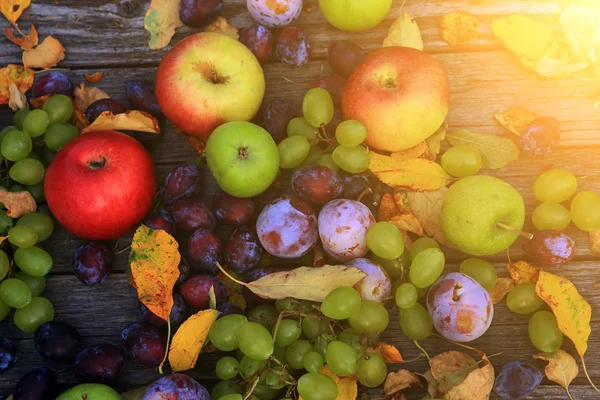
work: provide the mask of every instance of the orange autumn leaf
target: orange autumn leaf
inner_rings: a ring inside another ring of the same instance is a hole
[[[377,341],[374,347],[367,349],[368,352],[376,353],[384,359],[386,363],[403,363],[404,361],[400,352],[395,346],[386,343],[381,341]]]
[[[402,369],[396,372],[390,372],[387,376],[383,385],[384,393],[388,396],[401,391],[407,388],[416,387],[421,387],[422,385],[420,380],[418,376],[406,369]]]
[[[26,191],[20,192],[11,192],[4,190],[0,190],[0,202],[3,203],[7,210],[6,215],[12,218],[19,218],[26,214],[35,212],[37,208],[36,202],[30,193]]]
[[[34,71],[30,69],[27,69],[22,66],[13,64],[10,64],[4,68],[0,69],[0,104],[8,104],[11,97],[10,91],[11,83],[13,83],[19,90],[23,94],[27,92],[32,87],[34,79]]]
[[[413,233],[419,236],[425,236],[423,228],[420,221],[415,215],[411,214],[404,214],[395,216],[388,221],[396,226],[399,230]]]
[[[508,263],[507,268],[511,277],[516,285],[523,283],[536,283],[538,279],[539,274],[539,270],[528,263],[524,261],[519,261],[515,263]]]
[[[181,259],[177,242],[173,237],[163,230],[154,230],[140,224],[133,237],[129,259],[129,263],[137,291],[139,300],[145,305],[157,316],[165,320],[169,318],[173,303],[173,288],[180,274],[178,266]]]
[[[173,337],[168,356],[169,362],[172,368],[173,372],[185,371],[191,369],[195,366],[196,362],[209,333],[210,329],[220,314],[219,311],[208,309],[199,312],[189,317],[179,328]]]
[[[204,154],[206,145],[206,141],[202,138],[195,136],[184,134],[182,133],[187,143],[193,148],[200,154]],[[176,129],[178,128],[174,126],[175,130]]]
[[[31,3],[31,0],[0,0],[0,12],[14,25],[20,17],[25,9],[29,7]]]
[[[571,339],[579,355],[583,356],[587,350],[588,346],[587,342],[591,332],[590,322],[591,318],[591,308],[588,302],[579,293],[573,283],[566,278],[541,270],[536,285],[536,294],[545,301],[552,310],[556,317],[559,328],[564,335]]]
[[[29,33],[23,36],[17,38],[14,34],[13,28],[5,28],[4,33],[8,40],[20,46],[24,51],[31,50],[34,46],[38,45],[39,40],[38,33],[34,25],[32,23]]]
[[[146,132],[160,134],[160,129],[158,121],[150,114],[146,112],[137,110],[131,110],[124,113],[114,115],[112,112],[108,111],[104,112],[92,123],[81,131],[81,133],[85,133],[97,131],[112,130],[128,130]]]
[[[102,80],[104,75],[103,72],[99,71],[93,74],[84,74],[84,76],[87,82],[92,83],[96,83]]]
[[[48,69],[57,65],[65,56],[65,49],[59,41],[51,36],[47,36],[43,42],[32,49],[24,52],[22,57],[23,63],[26,68],[37,68]]]
[[[396,207],[400,214],[411,214],[412,212],[409,203],[408,197],[408,192],[398,189],[394,189],[393,196]]]
[[[500,303],[502,300],[515,285],[512,279],[508,278],[498,278],[496,283],[490,291],[490,295],[492,299],[493,305]]]
[[[74,90],[74,96],[75,102],[82,111],[85,112],[89,106],[96,101],[102,99],[110,98],[110,96],[104,91],[96,87],[88,87],[85,82],[81,82]]]
[[[600,254],[600,228],[596,228],[589,231],[589,235],[590,249],[593,254]]]
[[[45,103],[52,95],[53,94],[48,94],[43,96],[32,98],[30,100],[31,105],[36,109],[41,109]]]
[[[537,114],[523,106],[514,106],[516,107],[511,107],[503,112],[494,115],[495,119],[505,128],[519,137],[532,120],[537,119]]]
[[[394,201],[393,195],[390,193],[385,193],[380,200],[380,204],[378,209],[377,220],[380,221],[388,221],[395,216],[399,214]]]
[[[324,366],[320,371],[320,372],[334,380],[338,388],[338,392],[336,400],[353,400],[357,399],[358,392],[357,383],[357,379],[356,375],[348,377],[339,377],[329,370],[328,366]]]
[[[223,16],[218,16],[212,23],[204,28],[204,32],[215,32],[222,33],[238,41],[240,35],[238,29],[228,23],[228,22]]]
[[[371,158],[369,169],[375,176],[385,184],[392,187],[412,191],[434,191],[452,182],[452,177],[446,173],[440,165],[430,160],[420,158],[404,160],[400,160],[373,152],[369,152]]]
[[[458,11],[449,13],[443,16],[440,23],[440,28],[442,39],[451,46],[468,43],[468,42],[477,38],[479,27],[479,23],[477,17],[470,13],[462,11]]]

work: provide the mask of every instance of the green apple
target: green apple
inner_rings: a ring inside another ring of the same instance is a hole
[[[238,121],[224,124],[213,131],[206,144],[206,159],[210,169],[222,190],[233,196],[244,198],[255,196],[265,191],[273,182],[278,174],[279,164],[279,155],[277,145],[269,133],[262,128],[251,123]]]
[[[445,235],[457,249],[471,255],[483,256],[496,254],[508,248],[514,243],[518,236],[514,229],[520,230],[523,226],[525,217],[525,207],[522,197],[511,185],[495,177],[476,175],[461,179],[450,187],[445,197],[440,218],[441,227]]]
[[[114,390],[108,386],[96,383],[87,383],[85,384],[81,384],[74,387],[61,394],[56,400],[80,400],[84,399],[89,400],[122,400],[122,397]]]
[[[364,31],[374,28],[384,19],[391,9],[392,0],[319,0],[319,6],[322,13],[329,23],[340,30],[352,32]]]

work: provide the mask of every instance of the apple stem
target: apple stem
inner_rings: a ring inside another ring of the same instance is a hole
[[[93,170],[96,170],[101,168],[105,166],[106,162],[107,161],[105,157],[101,156],[100,159],[91,161],[88,164],[89,168]]]
[[[458,282],[454,287],[453,294],[453,298],[452,296],[453,301],[459,301],[461,296],[458,292],[458,290],[462,289],[463,287],[462,283]]]
[[[532,240],[534,237],[534,235],[530,233],[525,232],[519,229],[511,227],[507,225],[497,221],[496,226],[500,227],[500,228],[508,230],[518,234],[520,236],[524,237],[529,240]]]
[[[360,202],[366,195],[371,194],[375,191],[371,190],[373,189],[369,187],[360,192],[356,200]]]
[[[213,68],[210,73],[212,82],[216,84],[217,82],[218,84],[218,77],[217,73]]]

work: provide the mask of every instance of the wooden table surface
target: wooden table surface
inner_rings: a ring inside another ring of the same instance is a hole
[[[506,180],[521,193],[527,203],[527,221],[525,229],[532,230],[530,214],[536,203],[532,193],[532,184],[541,171],[550,166],[571,170],[579,179],[580,188],[600,192],[600,111],[593,108],[600,91],[599,83],[573,79],[546,79],[524,69],[490,33],[492,18],[513,13],[527,14],[556,26],[562,6],[561,0],[407,0],[404,7],[419,23],[426,50],[441,61],[448,70],[451,84],[451,107],[448,119],[450,128],[466,128],[476,132],[491,134],[507,134],[492,115],[513,105],[525,105],[539,114],[559,118],[564,129],[559,148],[543,158],[522,157],[501,170],[483,172]],[[123,82],[128,79],[151,78],[166,50],[150,51],[147,46],[148,34],[143,28],[144,13],[149,4],[148,0],[36,0],[20,19],[21,28],[35,22],[41,38],[51,34],[62,42],[66,50],[66,58],[60,63],[75,85],[81,81],[85,73],[103,71],[104,79],[97,85],[115,98],[125,102]],[[73,252],[83,242],[58,228],[46,246],[53,256],[55,265],[47,280],[45,295],[54,303],[57,319],[69,322],[79,329],[86,345],[107,342],[119,344],[122,328],[139,319],[136,311],[137,299],[123,272],[127,261],[127,254],[117,256],[112,275],[100,287],[86,287],[73,276],[70,263]],[[402,1],[394,0],[393,10],[383,23],[372,31],[354,34],[344,33],[329,26],[316,6],[309,12],[304,12],[294,25],[308,33],[313,49],[313,60],[304,68],[294,69],[275,61],[264,66],[267,88],[265,101],[285,97],[299,104],[314,78],[327,71],[326,50],[329,42],[342,39],[351,40],[370,50],[380,47],[392,21],[400,15]],[[587,234],[572,228],[566,231],[576,240],[576,259],[559,271],[573,281],[593,307],[592,331],[587,356],[589,375],[600,385],[600,278],[598,274],[600,256],[591,254]],[[491,330],[472,344],[490,354],[503,353],[492,360],[497,372],[506,363],[515,360],[532,363],[532,355],[537,353],[527,337],[528,317],[511,314],[504,304],[498,304]],[[48,366],[57,374],[60,384],[76,384],[70,365],[56,365],[41,358],[33,347],[32,335],[19,332],[9,318],[0,324],[0,335],[13,339],[18,347],[19,363],[0,377],[0,394],[10,394],[20,376],[34,367]],[[439,24],[441,15],[458,10],[469,11],[478,16],[480,23],[479,38],[466,45],[451,47],[440,39]],[[163,139],[151,152],[160,173],[194,156],[194,151],[162,120]],[[158,376],[156,371],[144,369],[129,362],[119,381],[118,389],[125,389],[149,383]],[[419,353],[399,330],[396,311],[392,311],[390,325],[383,338],[399,347],[407,360]],[[242,29],[252,23],[243,0],[225,0],[224,14],[232,25]],[[567,399],[565,390],[545,379],[542,385],[527,399]],[[595,399],[600,398],[580,372],[570,390],[575,399]],[[213,378],[214,355],[201,358],[192,375],[208,385]],[[21,61],[19,48],[0,37],[0,66]],[[421,344],[431,355],[455,347],[433,336]],[[464,256],[456,252],[447,252],[448,270],[456,270]],[[489,258],[498,268],[500,276],[506,276],[506,255]],[[216,185],[207,172],[207,184],[202,197],[209,201]],[[428,366],[421,360],[405,366],[414,371],[424,372]],[[513,260],[525,258],[518,242],[510,251]],[[171,43],[177,42],[194,31],[182,27]],[[0,116],[0,127],[8,124],[11,116],[5,110]],[[565,348],[575,355],[572,344],[565,338]],[[381,392],[373,391],[370,397],[380,397]],[[0,28],[8,27],[8,23],[3,19]],[[415,394],[410,398],[420,398],[422,394]]]

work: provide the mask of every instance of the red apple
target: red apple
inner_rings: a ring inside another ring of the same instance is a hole
[[[150,210],[156,190],[154,165],[151,156],[138,141],[122,133],[114,131],[101,131],[80,135],[61,148],[54,158],[47,171],[44,183],[44,192],[51,212],[66,229],[80,237],[91,240],[109,240],[123,235],[136,226]]]
[[[258,111],[265,93],[265,82],[262,67],[252,52],[240,42],[224,34],[212,32],[203,32],[188,37],[180,42],[165,55],[157,70],[155,91],[158,103],[165,116],[179,128],[188,134],[207,138],[215,128],[229,121],[250,121]]]
[[[442,64],[427,53],[412,48],[402,47],[386,47],[374,52],[362,61],[355,69],[348,80],[344,89],[342,100],[342,110],[346,118],[361,121],[367,129],[367,136],[365,143],[370,147],[380,150],[392,152],[407,149],[426,139],[438,130],[447,116],[449,105],[449,83],[448,76]]]

